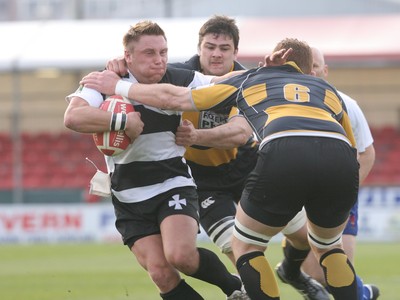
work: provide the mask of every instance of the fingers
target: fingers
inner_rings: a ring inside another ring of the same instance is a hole
[[[187,119],[185,119],[182,121],[182,125],[184,126],[188,126],[192,125],[191,121]]]
[[[184,146],[192,146],[195,140],[195,130],[193,125],[189,120],[185,119],[184,119],[181,124],[178,128],[176,134],[175,141],[177,145]]]
[[[286,61],[288,57],[293,51],[293,49],[291,48],[287,49],[281,49],[285,51],[282,51],[281,59]]]

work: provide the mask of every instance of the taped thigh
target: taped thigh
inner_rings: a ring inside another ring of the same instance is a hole
[[[235,224],[233,234],[236,238],[247,244],[251,244],[263,247],[267,247],[268,244],[271,237],[254,231],[244,226],[236,219],[235,220]]]
[[[320,249],[327,249],[340,244],[342,243],[342,234],[341,232],[337,235],[333,237],[328,239],[319,237],[313,232],[312,232],[311,228],[308,228],[308,239],[309,243],[316,247]]]
[[[301,211],[297,213],[295,217],[288,223],[282,231],[283,234],[285,235],[289,235],[294,233],[301,229],[306,223],[307,221],[307,216],[304,207],[303,207]]]

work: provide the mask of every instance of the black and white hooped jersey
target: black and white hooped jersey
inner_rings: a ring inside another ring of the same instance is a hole
[[[313,76],[303,74],[294,62],[289,62],[282,66],[276,67],[265,67],[253,69],[212,86],[195,88],[191,92],[193,104],[199,110],[216,110],[226,106],[237,106],[251,125],[261,143],[260,147],[272,139],[289,136],[317,136],[341,139],[355,147],[354,137],[344,103],[335,88],[324,80]]]
[[[113,157],[105,156],[108,170],[111,175],[111,186],[112,192],[121,202],[130,203],[141,202],[174,188],[186,186],[196,186],[192,177],[190,169],[183,157],[185,150],[184,146],[178,146],[175,142],[175,133],[181,122],[181,112],[164,110],[140,104],[130,99],[136,111],[140,112],[144,127],[143,131],[139,137],[121,154]],[[168,68],[160,83],[169,83],[180,86],[193,87],[210,84],[212,76],[206,76],[197,72],[172,68]],[[98,95],[93,96],[93,90],[85,88],[69,96],[78,96],[86,100],[93,106],[99,106]],[[131,74],[125,81],[137,82]]]

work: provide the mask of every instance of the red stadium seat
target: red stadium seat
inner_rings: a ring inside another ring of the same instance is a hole
[[[91,136],[66,131],[61,133],[40,133],[34,134],[22,133],[22,143],[23,182],[25,188],[81,188],[87,192],[90,180],[97,170],[84,158],[89,157],[102,172],[107,170],[104,157],[96,147]],[[393,127],[385,127],[383,128],[373,128],[374,145],[376,150],[376,163],[364,183],[368,185],[400,185],[400,131]],[[13,184],[13,161],[14,149],[10,135],[1,133],[0,138],[0,189],[10,189]]]

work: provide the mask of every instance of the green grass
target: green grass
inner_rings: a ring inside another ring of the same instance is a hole
[[[157,290],[150,280],[146,272],[141,269],[133,256],[125,246],[118,244],[69,244],[43,245],[1,245],[0,250],[0,299],[9,300],[20,300],[24,299],[35,300],[104,300],[108,299],[117,300],[125,299],[146,300],[160,299]],[[368,244],[360,243],[357,248],[356,269],[365,282],[373,282],[380,287],[383,299],[396,299],[400,293],[400,244]],[[185,278],[189,283],[202,294],[205,299],[216,300],[225,298],[218,288],[191,278]],[[266,253],[268,259],[273,267],[282,257],[280,244],[272,243]],[[291,288],[279,282],[281,293],[281,299],[300,300],[303,298]],[[224,256],[220,256],[229,268],[233,273],[233,267]],[[207,244],[201,245],[216,251],[215,245]]]

